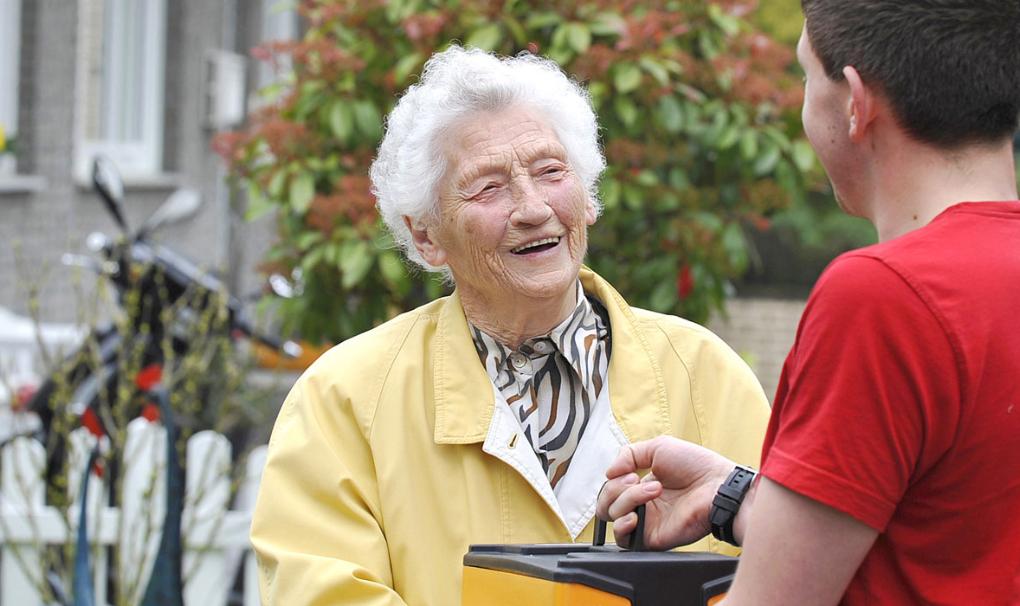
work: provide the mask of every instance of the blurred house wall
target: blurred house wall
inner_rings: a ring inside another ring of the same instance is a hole
[[[20,0],[20,49],[17,120],[17,135],[17,172],[0,173],[0,279],[0,305],[22,314],[29,312],[29,286],[41,286],[39,309],[44,321],[71,321],[76,319],[79,296],[75,291],[95,284],[95,277],[62,266],[59,259],[64,252],[83,253],[83,241],[92,230],[116,236],[117,228],[87,184],[77,182],[72,174],[75,145],[76,95],[81,93],[77,63],[80,10],[87,0]],[[204,200],[200,213],[192,219],[159,232],[157,239],[207,268],[213,268],[241,294],[257,288],[259,280],[254,268],[274,233],[271,218],[254,225],[244,223],[230,207],[230,196],[223,180],[223,163],[209,148],[214,131],[205,125],[206,55],[213,51],[231,51],[245,56],[248,92],[255,86],[257,68],[247,50],[262,41],[264,9],[276,0],[165,0],[165,71],[163,80],[162,165],[154,173],[129,180],[126,190],[127,222],[137,227],[177,186],[199,189]]]
[[[797,329],[806,301],[799,299],[792,299],[737,297],[727,302],[727,316],[715,316],[709,324],[709,328],[724,340],[747,361],[761,383],[769,401],[773,401],[784,361],[794,341]]]

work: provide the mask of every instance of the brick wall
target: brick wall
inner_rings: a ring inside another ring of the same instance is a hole
[[[0,304],[23,312],[27,306],[25,290],[31,281],[48,283],[42,302],[43,313],[56,313],[57,300],[70,298],[71,288],[65,275],[58,275],[60,254],[68,248],[72,227],[83,222],[75,218],[81,206],[71,203],[78,195],[70,177],[73,123],[72,109],[75,69],[74,55],[77,3],[45,1],[23,2],[21,80],[19,107],[19,172],[27,172],[47,178],[47,189],[36,193],[6,193],[0,196],[0,240],[6,250],[0,257],[0,280],[6,287],[0,291]],[[72,310],[66,307],[63,319],[68,319]],[[96,227],[93,222],[81,229]]]
[[[756,298],[737,298],[727,302],[727,317],[716,316],[709,323],[709,328],[723,339],[748,362],[761,382],[770,402],[774,397],[783,363],[793,343],[797,327],[806,302],[802,300],[791,300]]]

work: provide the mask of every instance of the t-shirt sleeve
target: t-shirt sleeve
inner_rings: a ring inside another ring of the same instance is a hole
[[[796,343],[788,359],[767,436],[761,473],[787,488],[846,513],[881,532],[913,480],[923,474],[926,461],[936,460],[946,428],[957,422],[960,397],[956,360],[949,340],[934,311],[905,278],[876,258],[846,255],[835,262],[820,279],[803,315]]]

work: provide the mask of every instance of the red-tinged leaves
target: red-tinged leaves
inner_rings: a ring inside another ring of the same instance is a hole
[[[687,299],[693,291],[695,286],[690,266],[688,265],[683,265],[677,274],[676,279],[677,294],[681,301],[682,300]]]

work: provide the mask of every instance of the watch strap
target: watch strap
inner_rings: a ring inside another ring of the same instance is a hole
[[[733,524],[743,500],[753,484],[757,472],[747,467],[737,465],[717,491],[712,504],[709,517],[712,535],[719,540],[735,545],[739,545],[734,536],[733,529]]]

